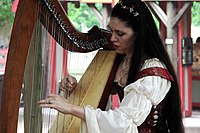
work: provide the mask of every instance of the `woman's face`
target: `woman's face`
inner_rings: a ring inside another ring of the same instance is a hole
[[[135,33],[132,29],[132,28],[126,26],[128,25],[124,24],[126,23],[122,21],[116,17],[111,17],[110,20],[109,27],[112,33],[111,40],[112,44],[113,42],[113,47],[115,48],[116,52],[122,54],[131,55],[133,50],[133,46],[135,39],[136,34]]]

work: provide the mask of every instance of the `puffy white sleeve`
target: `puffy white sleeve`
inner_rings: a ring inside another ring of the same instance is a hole
[[[163,78],[158,76],[146,76],[129,85],[125,87],[124,92],[124,97],[121,103],[120,102],[120,107],[114,110],[103,111],[99,109],[95,109],[88,105],[84,108],[85,110],[85,115],[86,121],[82,121],[81,129],[81,133],[113,133],[111,132],[118,133],[138,133],[137,126],[141,125],[149,114],[153,105],[156,105],[160,103],[164,98],[169,90],[171,86],[171,82],[166,79]],[[164,67],[160,62],[156,60],[156,62],[152,64],[152,60],[149,64],[148,61],[143,68],[146,68],[155,66],[159,66]]]

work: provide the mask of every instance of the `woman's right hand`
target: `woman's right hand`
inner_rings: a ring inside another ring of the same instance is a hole
[[[77,85],[77,81],[76,78],[70,75],[68,75],[68,76],[63,78],[60,82],[59,85],[59,89],[64,92],[69,91],[71,91],[72,92],[76,86]]]

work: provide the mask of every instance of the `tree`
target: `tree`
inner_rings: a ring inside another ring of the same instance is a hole
[[[4,26],[4,24],[8,24],[12,25],[12,24],[14,20],[14,14],[11,10],[11,5],[12,7],[11,0],[2,0],[4,1],[0,1],[0,28]]]
[[[200,26],[200,2],[193,2],[192,9],[192,25],[196,26]]]
[[[95,17],[93,13],[87,5],[86,3],[80,3],[80,8],[76,8],[74,4],[72,3],[68,3],[68,16],[70,20],[76,28],[80,31],[84,30],[84,28],[89,29],[94,25],[96,25],[100,26],[99,22],[98,21]],[[100,11],[102,7],[102,4],[96,4],[96,6]]]

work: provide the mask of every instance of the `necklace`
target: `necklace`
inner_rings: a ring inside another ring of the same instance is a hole
[[[123,74],[121,70],[121,75],[119,76],[118,83],[120,86],[125,86],[126,84],[127,76],[128,72],[124,72]]]
[[[129,58],[128,57],[124,57],[120,64],[121,65],[121,69],[119,69],[116,76],[116,80],[114,81],[119,82],[117,83],[121,86],[125,86],[126,85],[127,75],[130,67],[129,66]]]
[[[130,68],[129,63],[129,59],[125,56],[123,60],[122,67],[122,69],[126,72],[130,71],[129,70],[129,66]]]

